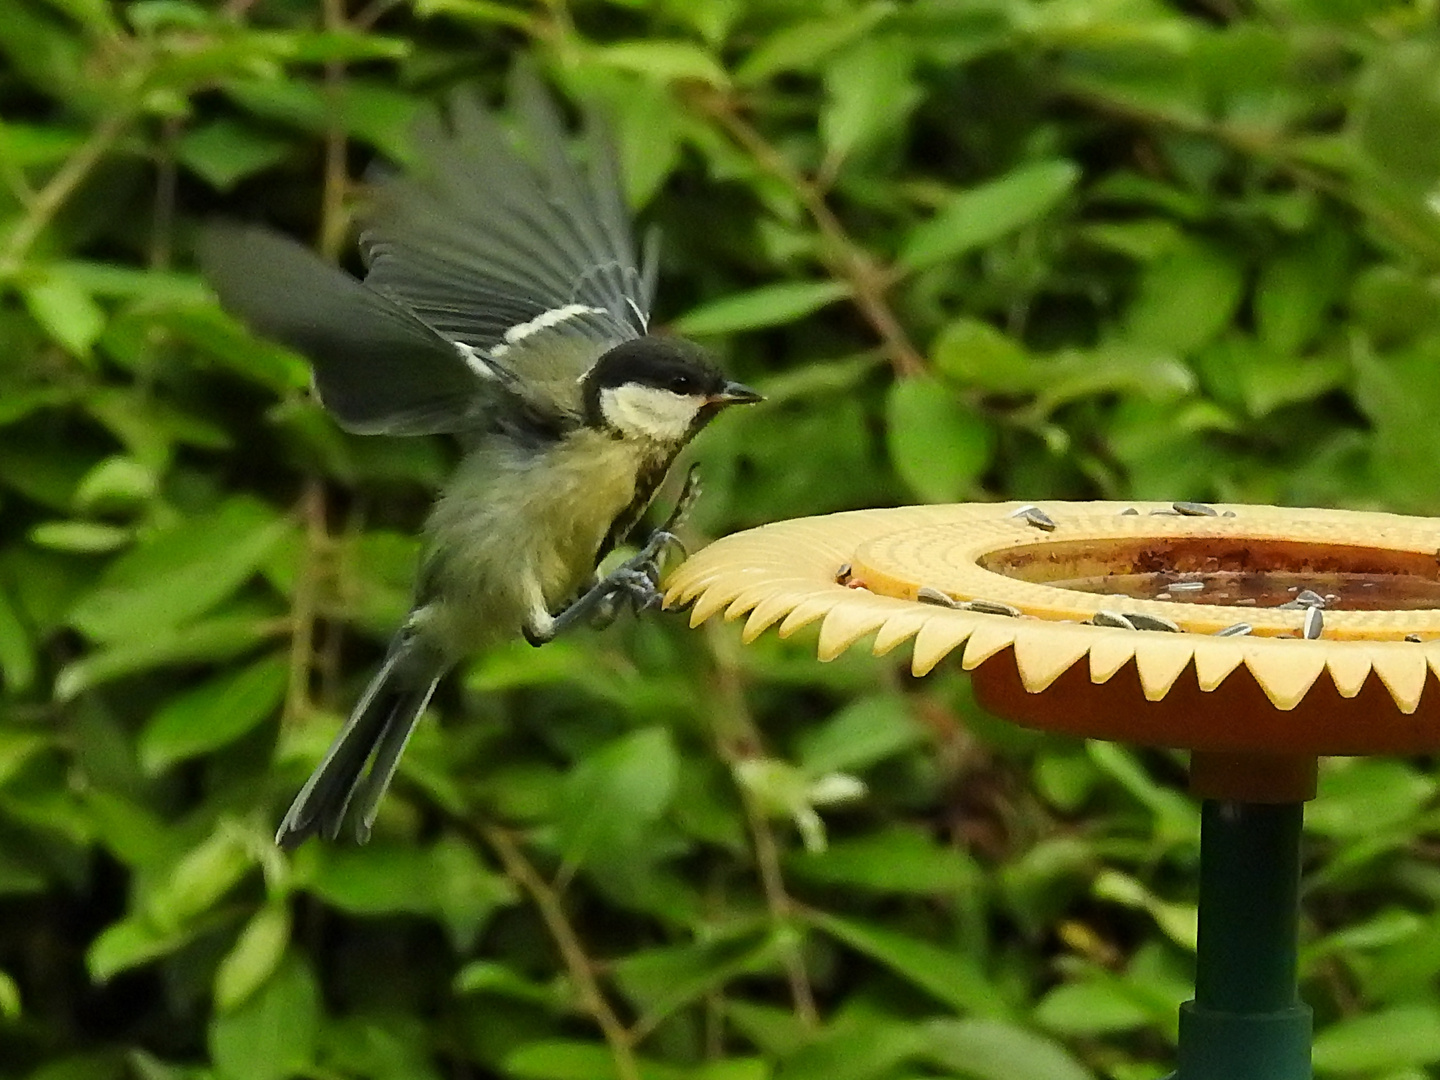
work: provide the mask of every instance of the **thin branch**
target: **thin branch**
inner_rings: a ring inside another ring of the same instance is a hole
[[[131,119],[131,112],[125,110],[109,114],[102,118],[85,141],[62,165],[30,202],[25,215],[11,234],[0,262],[0,274],[13,273],[25,259],[43,231],[93,169],[124,133]]]
[[[602,992],[594,968],[575,929],[563,909],[558,895],[529,861],[509,831],[491,824],[476,825],[459,818],[456,823],[467,833],[477,833],[495,853],[506,873],[530,898],[539,912],[560,954],[583,1007],[599,1027],[610,1049],[619,1080],[640,1080],[640,1073],[633,1049],[633,1038]]]
[[[344,241],[347,227],[344,204],[349,182],[346,156],[347,140],[340,113],[343,106],[345,67],[339,60],[325,64],[324,75],[329,121],[325,135],[324,172],[320,228],[317,243],[322,255],[333,261],[338,259]],[[324,26],[328,31],[340,31],[346,27],[343,0],[323,0]]]
[[[746,819],[761,885],[773,927],[782,929],[793,921],[797,908],[784,883],[779,847],[769,821],[754,797],[743,785],[737,785]],[[707,635],[715,662],[722,715],[734,729],[727,734],[716,725],[715,735],[718,753],[731,770],[740,761],[757,753],[761,744],[759,732],[748,712],[736,668],[725,658],[719,636],[712,632]],[[821,1022],[799,942],[784,945],[781,954],[795,1014],[805,1030],[816,1031]]]
[[[1298,159],[1282,142],[1205,119],[1194,119],[1108,98],[1090,88],[1073,85],[1062,85],[1061,93],[1100,111],[1139,123],[1160,126],[1216,141],[1237,153],[1264,161],[1287,175],[1295,182],[1350,206],[1355,212],[1372,221],[1395,242],[1434,265],[1440,265],[1440,233],[1415,228],[1413,223],[1384,204],[1364,183],[1346,184],[1342,178]]]
[[[149,264],[152,269],[165,269],[169,267],[172,255],[177,186],[176,143],[180,133],[180,121],[173,117],[164,119],[157,163],[156,184],[152,212],[151,236]]]
[[[291,720],[311,712],[310,681],[315,659],[315,636],[323,558],[329,545],[324,490],[320,481],[312,477],[306,483],[301,499],[300,509],[305,531],[305,541],[300,569],[297,577],[290,618],[291,632],[287,689],[283,712],[284,719]]]
[[[827,243],[833,271],[851,286],[853,302],[883,342],[896,374],[907,376],[924,373],[927,366],[924,358],[916,349],[886,300],[885,293],[889,283],[888,276],[867,251],[852,239],[826,201],[821,188],[798,172],[780,152],[752,125],[739,114],[732,99],[724,94],[696,91],[691,97],[705,112],[718,121],[736,142],[746,149],[761,166],[788,186],[804,206]]]

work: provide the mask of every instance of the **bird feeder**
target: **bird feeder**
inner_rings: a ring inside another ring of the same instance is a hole
[[[859,511],[776,523],[721,539],[684,563],[667,582],[667,606],[690,606],[692,626],[718,614],[745,621],[746,642],[777,624],[782,638],[819,621],[818,658],[829,661],[870,634],[876,655],[913,639],[911,669],[923,676],[955,650],[985,708],[1026,727],[1191,752],[1190,790],[1202,800],[1198,941],[1195,996],[1181,1008],[1177,1080],[1310,1080],[1311,1014],[1297,986],[1298,891],[1303,803],[1314,796],[1318,756],[1434,752],[1440,742],[1440,522],[1397,515],[1239,505],[1093,503],[973,504]]]

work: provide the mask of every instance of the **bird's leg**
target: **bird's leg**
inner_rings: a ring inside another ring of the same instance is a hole
[[[582,620],[597,621],[603,626],[614,619],[622,603],[628,600],[636,613],[659,605],[663,597],[658,586],[664,554],[672,546],[685,550],[677,537],[663,530],[657,530],[638,553],[618,566],[560,612],[552,616],[546,613],[544,619],[534,616],[522,631],[532,646],[544,644]]]

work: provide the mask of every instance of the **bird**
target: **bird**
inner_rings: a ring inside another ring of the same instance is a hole
[[[332,265],[295,240],[261,226],[223,221],[205,227],[197,243],[199,263],[224,308],[258,333],[307,357],[317,398],[343,429],[360,434],[456,436],[464,454],[430,510],[411,609],[343,726],[279,824],[275,842],[289,850],[313,836],[367,841],[408,739],[444,674],[478,651],[521,635],[537,646],[578,624],[606,622],[628,603],[637,610],[658,605],[661,565],[675,537],[658,528],[635,555],[601,577],[597,567],[637,526],[679,453],[708,422],[729,406],[758,402],[762,395],[726,377],[698,344],[650,331],[650,315],[657,278],[658,241],[652,231],[638,258],[612,141],[598,113],[586,112],[581,137],[575,140],[536,72],[518,65],[509,92],[517,139],[474,90],[455,90],[444,107],[427,107],[414,123],[412,164],[374,181],[358,237],[363,279]]]

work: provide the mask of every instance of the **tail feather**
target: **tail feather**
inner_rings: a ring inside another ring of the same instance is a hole
[[[380,800],[395,773],[401,754],[418,719],[428,703],[439,680],[439,674],[418,688],[410,678],[401,683],[397,673],[406,654],[400,649],[391,651],[322,759],[292,803],[276,833],[276,844],[290,850],[315,833],[332,840],[339,835],[352,801],[359,797],[356,837],[359,842],[367,841]]]

